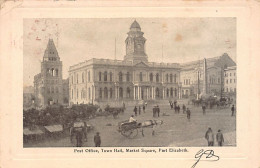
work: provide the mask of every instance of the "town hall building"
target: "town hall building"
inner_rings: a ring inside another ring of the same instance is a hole
[[[100,59],[90,59],[69,67],[69,105],[76,104],[116,102],[121,102],[145,100],[179,99],[185,97],[195,96],[200,94],[203,80],[203,60],[200,60],[183,64],[175,63],[157,63],[148,61],[148,56],[145,50],[146,40],[140,26],[136,20],[131,25],[125,42],[126,48],[126,55],[124,56],[124,60]],[[209,88],[209,93],[214,94],[218,94],[224,89],[223,85],[224,75],[223,77],[224,70],[228,67],[236,65],[234,61],[225,53],[221,56],[207,59],[207,77]]]

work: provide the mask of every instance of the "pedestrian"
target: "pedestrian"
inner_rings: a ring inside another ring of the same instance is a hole
[[[152,129],[152,136],[156,135],[155,134],[156,124],[153,124]]]
[[[180,106],[178,104],[177,109],[178,115],[180,112]]]
[[[206,108],[205,104],[202,105],[203,114],[204,116],[206,112]]]
[[[135,116],[137,116],[137,107],[135,105],[134,110]]]
[[[157,108],[158,118],[160,115],[160,109],[158,105],[157,104]]]
[[[73,125],[71,125],[70,130],[70,141],[72,144],[73,140],[74,133],[74,129]]]
[[[141,107],[139,105],[139,116],[141,113]]]
[[[82,141],[83,135],[83,131],[77,131],[76,134],[76,138],[77,142],[76,147],[82,147]]]
[[[222,133],[221,130],[218,130],[218,132],[216,136],[216,139],[218,143],[218,146],[222,146],[224,142],[224,138]]]
[[[96,147],[100,147],[101,143],[101,138],[98,131],[94,137],[95,148]]]
[[[84,141],[87,142],[87,124],[84,120],[83,135],[84,133]]]
[[[187,119],[190,120],[191,111],[190,111],[188,107],[186,111],[187,115]]]
[[[171,108],[172,110],[173,108],[173,103],[170,104]]]
[[[231,109],[232,113],[231,116],[234,116],[235,109],[234,105],[232,105]]]
[[[157,110],[156,106],[154,106],[153,111],[153,117],[157,116],[156,115]]]
[[[183,104],[182,110],[183,108],[183,113],[187,112],[186,111],[186,106]]]
[[[208,146],[214,146],[214,136],[213,132],[211,128],[207,128],[209,129],[206,131],[205,137],[208,142]]]
[[[143,105],[143,113],[145,113],[145,105]]]

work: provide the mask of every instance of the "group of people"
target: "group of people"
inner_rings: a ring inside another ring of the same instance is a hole
[[[75,135],[76,143],[76,147],[82,147],[83,143],[83,139],[84,137],[84,141],[87,142],[87,127],[86,122],[83,122],[79,119],[77,119],[75,123],[74,122],[70,129],[70,142],[73,143],[73,138]],[[101,138],[99,134],[101,133],[97,132],[96,131],[96,136],[95,134],[94,139],[95,147],[100,147],[101,143]]]
[[[214,142],[215,140],[213,132],[211,128],[208,128],[207,132],[206,130],[205,138],[208,142],[208,146],[214,146]],[[220,129],[219,129],[217,134],[216,135],[216,140],[218,144],[218,146],[222,146],[224,142],[224,137]]]
[[[144,105],[146,104],[142,105],[142,109],[141,107],[140,105],[137,110],[137,105],[136,107],[135,105],[133,112],[134,110],[134,115],[137,116],[139,112],[139,115],[141,115],[141,111],[143,110],[143,113],[145,113],[146,105]]]

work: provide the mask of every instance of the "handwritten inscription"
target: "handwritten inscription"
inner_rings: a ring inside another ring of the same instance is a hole
[[[190,168],[195,168],[196,166],[202,158],[206,159],[202,161],[217,161],[219,160],[219,156],[215,155],[213,150],[205,150],[204,152],[204,149],[202,149],[198,151],[195,155],[195,157],[197,160],[193,166]]]

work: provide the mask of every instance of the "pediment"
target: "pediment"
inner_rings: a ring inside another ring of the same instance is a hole
[[[148,65],[143,62],[140,62],[134,65],[136,67],[150,67]]]

